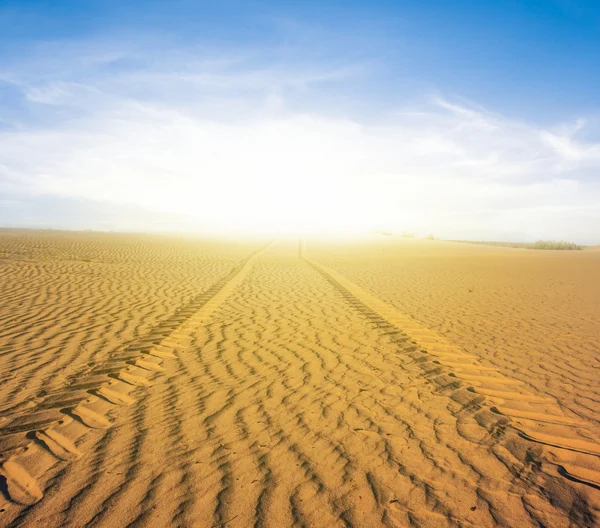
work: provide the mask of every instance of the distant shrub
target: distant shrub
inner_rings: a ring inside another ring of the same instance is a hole
[[[581,250],[585,247],[576,244],[564,241],[548,241],[540,240],[533,243],[500,242],[480,241],[467,241],[453,240],[456,242],[463,242],[477,244],[496,246],[519,248],[545,250]]]
[[[527,245],[532,249],[562,250],[579,250],[584,248],[576,244],[564,241],[550,241],[538,240],[533,244]]]
[[[429,234],[426,238],[426,239],[433,240],[435,239],[435,236],[433,234]]]
[[[402,235],[402,237],[407,238],[414,238],[414,234],[410,232],[403,232]]]

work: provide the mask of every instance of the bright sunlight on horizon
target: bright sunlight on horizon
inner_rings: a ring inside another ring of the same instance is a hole
[[[177,231],[240,235],[350,235],[375,231],[404,232],[453,238],[525,241],[551,237],[591,244],[600,242],[600,154],[597,82],[592,48],[600,41],[582,39],[598,23],[586,10],[556,6],[542,26],[536,12],[504,11],[513,29],[498,28],[495,9],[469,6],[474,25],[437,2],[426,12],[409,3],[402,8],[377,2],[366,19],[363,5],[270,3],[252,9],[234,1],[215,7],[150,2],[148,6],[62,2],[33,11],[26,3],[7,2],[0,10],[3,51],[0,62],[0,225],[75,229]],[[578,48],[574,56],[553,56],[551,34],[556,31]],[[476,50],[468,42],[485,30],[492,35],[510,35],[512,42],[490,40]],[[450,27],[460,28],[463,37],[444,38]]]

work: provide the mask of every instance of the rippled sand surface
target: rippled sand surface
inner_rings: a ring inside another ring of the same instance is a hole
[[[174,237],[80,233],[0,231],[0,526],[258,526],[458,526],[557,527],[598,525],[600,502],[599,383],[600,253],[592,251],[556,253],[428,241],[381,240],[367,244],[223,242]]]

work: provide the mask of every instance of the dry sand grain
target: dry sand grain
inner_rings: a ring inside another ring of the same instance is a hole
[[[0,245],[1,292],[12,304],[3,304],[2,363],[0,450],[3,458],[0,526],[359,526],[512,526],[596,526],[600,512],[597,329],[600,281],[597,254],[582,252],[580,257],[531,256],[519,250],[430,242],[392,243],[354,248],[309,243],[302,254],[294,244],[222,244],[138,236],[42,234],[6,234]],[[568,328],[575,337],[568,350],[547,337]],[[87,277],[80,276],[92,262],[80,262],[84,246],[91,260],[102,260]],[[569,284],[548,289],[548,280]]]

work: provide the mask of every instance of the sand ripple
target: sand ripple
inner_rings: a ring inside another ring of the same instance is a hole
[[[8,392],[10,419],[0,426],[6,455],[2,470],[12,501],[4,501],[0,524],[26,526],[424,526],[592,526],[597,522],[600,502],[596,469],[595,423],[566,409],[551,394],[533,389],[500,365],[486,362],[322,262],[318,255],[300,259],[295,246],[281,244],[252,253],[251,249],[206,286],[191,285],[186,307],[163,320],[172,322],[148,328],[104,359],[91,374],[79,375],[67,386],[57,382],[34,406],[19,402],[13,385]],[[51,377],[56,367],[41,362],[40,376]],[[16,440],[11,452],[9,438],[27,438],[26,448]],[[28,373],[23,366],[13,384]],[[49,347],[39,357],[49,360]],[[7,361],[20,362],[7,353]]]

